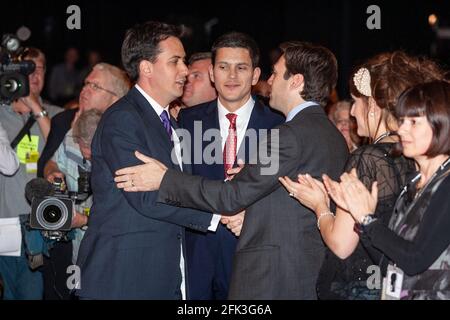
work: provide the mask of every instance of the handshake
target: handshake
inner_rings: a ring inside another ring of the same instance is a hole
[[[245,215],[245,210],[244,210],[232,216],[222,216],[221,221],[222,224],[226,225],[226,226],[235,236],[239,237],[242,227]],[[241,171],[244,166],[244,162],[240,159],[237,160],[238,167],[232,168],[227,171],[228,176],[227,180],[232,180],[235,175]]]

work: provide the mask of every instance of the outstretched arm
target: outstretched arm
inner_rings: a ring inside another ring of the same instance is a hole
[[[252,162],[244,167],[231,181],[213,181],[202,177],[188,175],[175,170],[167,170],[153,160],[139,168],[128,168],[124,170],[119,170],[116,174],[123,175],[121,184],[129,179],[130,174],[145,176],[141,185],[136,185],[137,179],[133,178],[133,183],[137,190],[155,190],[159,189],[157,201],[178,206],[189,207],[212,212],[219,212],[227,214],[232,214],[247,207],[280,187],[277,177],[286,175],[295,176],[299,161],[299,146],[300,142],[289,127],[280,127],[279,132],[273,129],[269,139],[259,142],[268,146],[262,150],[270,151],[270,155],[259,155],[258,161]],[[280,135],[284,139],[278,139]],[[131,181],[127,186],[131,186]]]
[[[106,163],[108,172],[107,176],[111,175],[111,180],[117,170],[124,167],[139,165],[143,162],[134,156],[135,150],[156,157],[160,156],[161,149],[157,149],[158,144],[155,143],[148,146],[146,139],[146,134],[137,115],[130,112],[123,112],[118,110],[111,113],[107,114],[103,124],[98,127],[93,144],[93,148],[94,162],[96,157],[100,157]],[[119,197],[120,192],[132,207],[141,214],[148,217],[203,231],[209,227],[212,218],[212,214],[189,209],[181,210],[168,204],[162,204],[157,202],[157,192],[126,192],[117,188],[116,191]],[[156,149],[151,149],[154,145]],[[122,125],[126,122],[127,126]]]
[[[437,192],[434,194],[428,207],[423,215],[423,219],[418,227],[417,235],[411,240],[407,240],[397,234],[384,225],[378,220],[366,227],[366,234],[361,237],[362,241],[370,241],[371,244],[383,252],[386,256],[400,267],[406,274],[413,275],[421,273],[428,269],[450,245],[450,238],[448,230],[450,230],[450,202],[448,196],[448,190],[450,187],[450,181],[448,178],[446,182],[442,184]]]

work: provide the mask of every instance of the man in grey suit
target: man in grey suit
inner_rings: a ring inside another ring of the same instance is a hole
[[[171,205],[196,208],[212,212],[231,213],[246,208],[246,215],[234,260],[229,299],[316,299],[316,280],[324,255],[324,245],[317,229],[315,216],[287,194],[277,179],[285,175],[295,179],[299,173],[309,173],[316,178],[325,173],[336,178],[341,174],[348,154],[346,144],[342,136],[328,119],[322,107],[326,102],[337,80],[337,63],[333,54],[324,47],[302,42],[290,42],[282,45],[283,54],[274,66],[269,82],[272,88],[270,105],[286,115],[286,123],[276,127],[265,142],[270,155],[263,157],[259,154],[258,163],[246,165],[230,182],[212,181],[201,177],[188,175],[167,168],[156,160],[137,154],[145,164],[116,171],[116,183],[127,191],[146,191],[159,189],[157,201]]]

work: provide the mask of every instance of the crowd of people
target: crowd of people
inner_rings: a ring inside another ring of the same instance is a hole
[[[450,299],[450,235],[450,202],[447,195],[450,189],[450,84],[445,78],[445,70],[429,58],[414,56],[401,51],[379,53],[356,66],[348,81],[351,100],[330,102],[338,78],[336,57],[327,47],[293,40],[281,44],[270,77],[262,79],[258,44],[248,34],[229,32],[215,39],[210,51],[194,53],[187,59],[179,27],[151,20],[128,29],[121,48],[122,68],[101,61],[93,52],[89,67],[77,73],[74,68],[79,53],[73,48],[67,50],[64,63],[54,68],[48,88],[51,101],[59,105],[75,99],[65,110],[41,99],[46,71],[46,55],[37,48],[27,48],[25,57],[37,65],[30,77],[30,94],[0,108],[0,291],[4,299],[90,300],[104,299],[253,300],[279,299],[368,300],[391,299]],[[81,175],[90,175],[90,196],[74,206],[70,232],[60,240],[47,239],[43,232],[33,233],[26,222],[32,208],[24,193],[27,183],[38,176],[53,184],[62,179],[68,191],[77,192]],[[68,286],[68,267],[75,265],[81,270],[74,286]],[[36,241],[43,245],[36,251]]]

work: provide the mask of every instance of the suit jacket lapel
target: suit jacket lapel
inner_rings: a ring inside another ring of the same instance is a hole
[[[212,101],[211,101],[208,106],[206,112],[207,116],[204,120],[202,126],[203,124],[203,131],[205,131],[209,129],[220,129],[219,117],[218,114],[217,99],[216,99]]]
[[[220,125],[218,111],[217,98],[216,100],[211,101],[208,106],[206,112],[206,116],[203,120],[202,127],[202,132],[205,133],[209,129],[213,129],[218,130],[220,137]],[[216,164],[212,164],[210,170],[214,172],[214,175],[219,177],[224,176],[224,168],[222,163],[218,163]],[[206,146],[213,141],[204,141],[203,144],[202,150],[204,150]],[[223,157],[223,151],[224,150],[220,149],[220,159],[224,158]],[[220,142],[215,142],[218,143]],[[221,141],[220,144],[221,146]]]
[[[133,105],[134,105],[139,114],[142,116],[144,123],[146,123],[147,130],[152,131],[152,135],[155,135],[153,141],[157,141],[168,153],[170,155],[172,151],[173,145],[165,129],[159,116],[154,110],[150,103],[145,98],[134,86],[130,91],[130,95],[134,101]],[[173,167],[178,167],[171,162]]]

